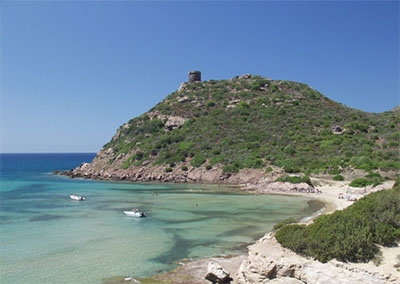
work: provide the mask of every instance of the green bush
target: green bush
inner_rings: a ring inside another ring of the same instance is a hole
[[[191,165],[194,167],[199,167],[205,163],[206,161],[206,159],[203,153],[199,153],[195,154],[195,155],[191,161]]]
[[[333,177],[333,180],[338,181],[344,181],[344,177],[341,175],[337,175]]]
[[[294,183],[306,183],[312,185],[311,180],[309,176],[303,176],[305,177],[299,176],[292,176],[284,175],[286,176],[282,176],[276,179],[275,181],[287,182]]]
[[[240,169],[239,170],[239,165],[236,163],[232,163],[234,164],[225,164],[223,167],[223,172],[226,173],[238,173]]]
[[[138,160],[142,160],[144,156],[144,153],[140,151],[138,151],[135,155],[135,159]]]
[[[285,219],[281,221],[274,225],[273,230],[277,230],[286,225],[291,224],[298,223],[299,220],[295,218],[288,218],[286,219]]]
[[[128,169],[131,165],[131,161],[127,160],[122,164],[121,168],[124,169]]]
[[[211,107],[215,106],[215,102],[210,100],[206,102],[206,107]]]
[[[369,172],[365,177],[369,179],[373,179],[383,181],[383,177],[378,173],[373,172]]]
[[[333,169],[329,171],[329,174],[332,175],[338,175],[339,174],[339,170],[337,169]]]
[[[306,225],[303,225],[292,224],[284,226],[278,231],[277,231],[275,236],[276,238],[282,246],[289,248],[295,252],[298,253],[303,253],[306,247],[307,247],[306,240]]]
[[[383,179],[378,178],[369,178],[366,177],[362,178],[357,178],[351,181],[349,185],[353,187],[365,187],[371,185],[376,186],[382,183]]]

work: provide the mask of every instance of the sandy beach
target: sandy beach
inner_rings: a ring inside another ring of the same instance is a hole
[[[267,194],[280,194],[302,196],[309,198],[320,200],[325,204],[325,208],[321,214],[330,214],[337,210],[342,210],[355,202],[348,199],[359,199],[366,195],[376,191],[393,188],[394,181],[388,181],[376,187],[356,188],[350,187],[347,182],[343,182],[321,179],[312,179],[313,184],[321,193],[285,192],[264,192]],[[238,255],[240,256],[216,257],[182,264],[182,265],[173,271],[153,277],[153,279],[160,281],[170,281],[177,284],[184,283],[198,284],[203,283],[211,283],[204,279],[207,272],[207,267],[210,262],[215,262],[231,274],[232,279],[231,284],[239,283],[235,276],[242,263],[246,258],[246,255]],[[386,275],[390,276],[391,281],[386,283],[400,283],[400,273],[395,266],[400,264],[400,246],[388,248],[381,248],[380,264],[378,265],[371,261],[367,263],[351,263],[339,264],[344,266],[349,270],[361,270],[373,274]],[[264,191],[261,184],[257,189],[257,194]],[[268,248],[261,248],[259,250],[268,250]],[[312,222],[311,219],[306,222]]]

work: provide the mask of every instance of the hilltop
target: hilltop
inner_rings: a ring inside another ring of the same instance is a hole
[[[330,99],[305,84],[289,81],[275,80],[252,75],[245,75],[226,80],[193,81],[182,83],[178,90],[172,93],[146,113],[132,119],[120,127],[110,141],[101,149],[92,163],[83,165],[66,173],[71,176],[117,180],[228,183],[256,182],[267,177],[281,176],[285,174],[300,173],[307,175],[316,174],[327,174],[339,179],[358,170],[366,172],[378,172],[384,176],[393,177],[400,169],[399,147],[400,135],[400,124],[398,108],[384,113],[370,113],[348,107]]]

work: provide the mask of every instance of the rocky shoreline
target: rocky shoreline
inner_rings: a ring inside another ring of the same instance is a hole
[[[83,163],[77,168],[66,171],[56,171],[53,173],[67,176],[73,178],[80,178],[100,180],[120,181],[139,182],[159,182],[184,183],[226,184],[228,185],[249,184],[256,184],[269,180],[264,171],[255,169],[245,169],[236,174],[224,174],[222,168],[216,167],[209,169],[203,167],[199,168],[190,167],[186,170],[176,169],[170,172],[166,171],[165,167],[161,166],[147,166],[124,169],[117,167],[104,167],[93,162],[94,163]]]
[[[104,149],[99,152],[91,163],[83,163],[79,166],[73,169],[66,171],[57,171],[54,173],[68,176],[72,178],[83,178],[99,180],[125,181],[136,182],[160,182],[183,183],[194,183],[217,184],[236,185],[257,184],[271,181],[284,174],[283,170],[275,166],[271,172],[267,172],[262,169],[243,169],[236,173],[224,173],[221,166],[214,166],[210,168],[204,167],[194,167],[187,163],[180,164],[173,167],[167,167],[164,165],[153,166],[151,160],[142,162],[140,166],[130,166],[124,169],[124,164],[127,159],[127,155],[121,154],[114,158],[114,151],[111,149]]]

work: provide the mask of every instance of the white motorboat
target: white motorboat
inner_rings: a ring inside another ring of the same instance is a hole
[[[146,214],[145,213],[140,211],[136,209],[134,209],[130,211],[124,211],[124,214],[127,216],[132,217],[136,217],[140,218],[142,217],[146,217]]]
[[[71,199],[79,201],[84,201],[86,198],[82,196],[75,194],[71,194],[70,197]]]

